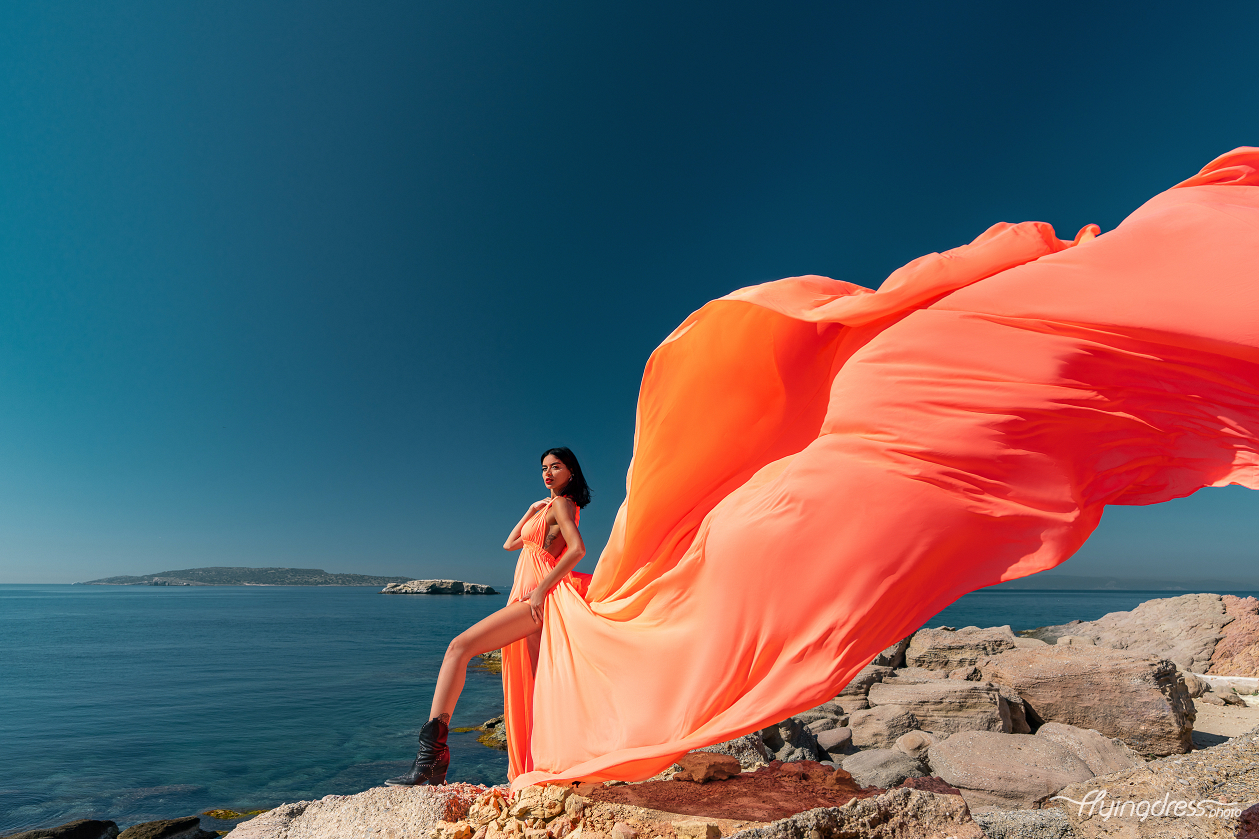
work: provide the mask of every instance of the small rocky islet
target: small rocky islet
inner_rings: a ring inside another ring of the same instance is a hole
[[[413,580],[405,582],[396,582],[385,586],[380,593],[387,594],[471,595],[498,595],[498,591],[488,585],[452,580]]]
[[[355,795],[286,804],[237,825],[231,839],[347,839],[351,837],[420,837],[424,839],[708,839],[736,835],[743,839],[1095,839],[1114,837],[1259,839],[1259,600],[1223,595],[1193,594],[1149,601],[1128,612],[1015,634],[1007,627],[924,628],[879,654],[833,699],[765,729],[682,756],[676,764],[649,781],[545,785],[510,794],[505,788],[456,783],[438,787],[379,787]],[[499,717],[476,728],[487,746],[506,732]],[[42,830],[19,835],[27,839],[81,836]]]

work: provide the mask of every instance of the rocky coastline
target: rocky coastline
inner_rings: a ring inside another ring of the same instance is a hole
[[[425,839],[747,839],[1100,839],[1104,837],[1259,837],[1259,603],[1253,598],[1194,594],[1149,601],[1129,612],[1014,634],[1009,627],[924,628],[882,652],[831,700],[759,731],[685,755],[673,766],[648,781],[548,785],[510,794],[503,788],[456,784],[435,788],[387,788],[284,805],[240,823],[228,835],[234,839],[344,839],[352,837],[421,837]],[[505,734],[501,717],[480,726],[483,744],[497,746]],[[22,839],[78,837],[78,833],[32,832]],[[493,669],[492,654],[480,666]]]

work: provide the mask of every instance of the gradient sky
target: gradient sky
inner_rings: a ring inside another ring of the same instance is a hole
[[[1236,145],[1259,144],[1257,6],[960,4],[332,2],[5,2],[0,8],[0,583],[61,582],[209,565],[320,567],[332,571],[509,582],[515,558],[498,547],[528,503],[543,496],[537,457],[549,445],[568,444],[578,453],[597,495],[583,517],[583,534],[597,557],[623,494],[639,379],[649,353],[690,311],[736,287],[811,272],[872,286],[913,257],[963,244],[997,221],[1045,220],[1067,238],[1092,221],[1109,230],[1142,202]],[[1228,487],[1150,509],[1111,508],[1094,539],[1062,572],[1258,580],[1259,493]]]

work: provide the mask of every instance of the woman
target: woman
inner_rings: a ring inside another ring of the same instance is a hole
[[[584,594],[591,576],[572,571],[586,553],[578,528],[580,509],[589,503],[590,491],[575,455],[566,447],[548,449],[541,458],[543,480],[551,495],[532,504],[504,542],[504,550],[524,549],[518,562],[508,604],[456,637],[448,646],[439,674],[428,721],[420,730],[418,754],[408,774],[386,780],[387,785],[443,784],[449,763],[449,753],[446,743],[449,723],[464,684],[467,665],[472,657],[502,648],[505,692],[510,693],[525,681],[530,689],[538,660],[538,642],[548,597],[558,585],[571,589],[579,596]]]

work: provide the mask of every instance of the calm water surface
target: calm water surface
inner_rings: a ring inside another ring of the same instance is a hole
[[[361,791],[404,769],[413,755],[415,734],[425,719],[440,659],[449,638],[506,602],[504,597],[381,596],[376,588],[0,586],[0,829],[1,834],[85,817],[106,818],[122,824],[194,814],[208,808],[264,809],[286,802]],[[1175,592],[1038,592],[990,590],[970,594],[927,622],[927,626],[1010,625],[1016,630],[1097,617]],[[451,735],[451,779],[497,784],[506,781],[506,755],[476,744],[474,734]],[[475,725],[501,712],[501,685],[496,675],[472,671],[453,725]],[[203,826],[225,829],[231,825],[203,820]]]

